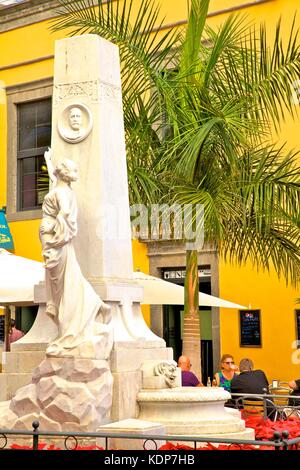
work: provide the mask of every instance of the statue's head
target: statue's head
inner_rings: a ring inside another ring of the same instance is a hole
[[[68,183],[70,183],[77,180],[78,176],[78,165],[74,162],[73,161],[68,159],[63,159],[65,160],[60,161],[57,163],[54,171],[54,175],[58,178]]]

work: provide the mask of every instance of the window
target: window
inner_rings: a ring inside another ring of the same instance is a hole
[[[48,147],[51,143],[51,98],[39,101],[24,103],[18,105],[17,115],[18,149],[17,156],[18,162],[17,166],[18,180],[18,200],[17,204],[18,210],[23,210],[34,209],[40,207],[43,201],[44,196],[48,189],[47,174],[47,168],[43,156]]]
[[[7,204],[6,219],[10,222],[34,219],[39,219],[42,215],[41,206],[45,194],[49,188],[47,171],[43,156],[45,151],[51,144],[51,114],[52,110],[51,99],[53,92],[53,78],[46,78],[32,82],[6,86],[7,104],[7,128],[8,132],[7,163]]]

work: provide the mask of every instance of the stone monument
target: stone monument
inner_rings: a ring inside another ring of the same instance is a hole
[[[144,290],[133,280],[133,270],[129,202],[119,58],[118,47],[96,35],[84,35],[56,41],[55,54],[51,148],[54,168],[63,156],[78,165],[78,182],[73,183],[78,205],[78,234],[74,242],[75,251],[82,273],[103,301],[110,306],[114,341],[110,361],[110,368],[114,378],[112,411],[111,416],[112,420],[135,418],[137,414],[136,396],[141,387],[142,374],[140,368],[142,362],[148,359],[172,360],[172,350],[165,347],[165,342],[150,331],[142,316],[140,305]],[[59,333],[57,323],[46,314],[46,289],[43,283],[35,287],[35,302],[40,305],[36,320],[31,330],[19,341],[12,345],[12,355],[27,353],[37,361],[33,366],[39,364],[49,343],[53,343]],[[32,380],[29,370],[25,377],[19,376],[25,384]]]
[[[58,163],[52,174],[51,162],[48,151],[46,156],[50,177],[54,186],[45,197],[42,208],[43,216],[40,228],[40,235],[42,243],[46,277],[46,313],[57,326],[57,335],[49,344],[46,351],[46,357],[33,372],[32,383],[19,389],[11,401],[2,407],[0,421],[2,427],[19,428],[31,428],[32,422],[37,419],[45,429],[53,431],[73,430],[94,431],[102,424],[110,420],[113,380],[108,363],[113,343],[113,335],[110,307],[103,302],[83,276],[75,254],[74,243],[77,232],[77,207],[76,198],[70,183],[77,181],[77,166],[73,161],[65,159]]]

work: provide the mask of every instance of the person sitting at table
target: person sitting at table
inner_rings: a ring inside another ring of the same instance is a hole
[[[14,342],[17,341],[24,336],[24,332],[16,328],[16,324],[15,319],[10,319],[10,326],[8,339],[9,345]]]
[[[202,387],[204,386],[194,373],[190,370],[192,365],[189,357],[183,355],[179,357],[178,361],[178,365],[181,369],[182,381],[182,386],[189,386]]]
[[[222,357],[220,362],[221,370],[217,372],[214,376],[214,378],[213,385],[217,386],[222,387],[227,391],[230,392],[231,390],[231,382],[233,378],[238,371],[238,367],[236,365],[235,367],[233,356],[229,354],[224,354]]]
[[[248,358],[243,358],[240,362],[239,366],[240,374],[234,376],[231,382],[231,393],[238,394],[236,393],[247,394],[255,394],[262,395],[268,393],[268,380],[264,372],[259,369],[254,371],[254,365],[252,360]],[[268,399],[267,406],[267,417],[273,421],[276,415],[276,411],[275,407],[272,403],[272,400]],[[236,400],[240,397],[234,395],[233,399]],[[251,398],[252,401],[259,400],[259,398]]]
[[[252,360],[248,358],[243,358],[240,362],[239,366],[240,374],[234,376],[231,382],[231,393],[254,394],[263,394],[268,392],[268,382],[267,378],[265,374],[262,370],[254,370],[254,365]]]
[[[288,383],[289,387],[293,390],[290,394],[290,397],[288,403],[289,406],[299,406],[300,404],[300,379],[295,379],[297,380],[293,380]],[[294,396],[298,396],[299,398],[297,399],[293,398]]]

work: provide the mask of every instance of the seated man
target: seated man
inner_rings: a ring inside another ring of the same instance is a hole
[[[254,366],[252,360],[248,358],[245,358],[240,361],[240,374],[233,377],[231,384],[231,393],[256,394],[263,394],[268,392],[268,382],[267,378],[265,374],[262,370],[253,370]]]
[[[265,374],[262,370],[254,370],[254,365],[252,360],[248,358],[243,358],[240,362],[239,368],[240,370],[240,374],[233,377],[231,384],[231,393],[252,394],[257,394],[262,395],[268,392],[268,382],[267,378]],[[275,408],[271,403],[267,403],[267,415],[269,419],[273,419],[275,415]],[[239,398],[236,395],[234,398],[235,399]],[[251,399],[251,400],[255,401],[255,398]]]
[[[291,406],[300,406],[300,379],[298,379],[289,382],[289,387],[293,390],[291,393],[291,398],[289,398],[288,405]],[[292,397],[297,396],[299,397],[298,399]]]
[[[191,366],[190,359],[186,356],[180,356],[178,360],[178,365],[181,369],[182,381],[182,386],[189,386],[202,387],[203,385],[192,371],[190,371]]]

